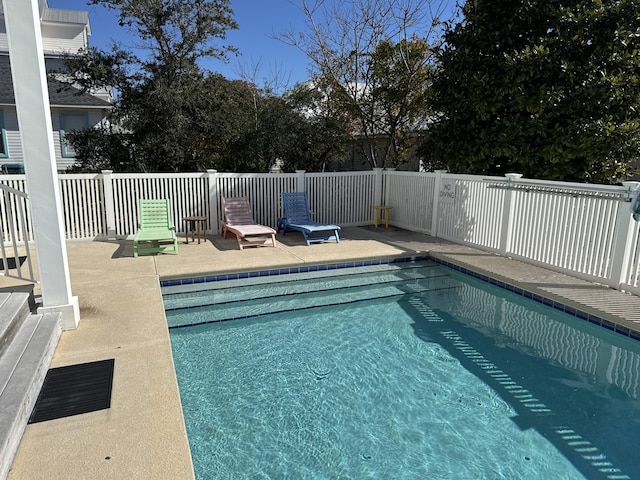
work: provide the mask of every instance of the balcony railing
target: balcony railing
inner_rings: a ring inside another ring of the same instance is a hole
[[[237,174],[216,172],[169,174],[117,174],[107,171],[97,174],[64,174],[59,176],[67,240],[122,239],[135,235],[138,219],[138,201],[142,198],[170,198],[177,231],[184,233],[182,218],[195,215],[208,217],[208,231],[217,234],[222,216],[220,199],[224,196],[249,196],[256,221],[275,228],[281,212],[281,195],[288,191],[306,191],[316,220],[346,226],[368,225],[373,222],[373,205],[392,205],[390,220],[392,225],[508,256],[617,288],[640,294],[640,223],[633,221],[629,210],[632,186],[611,186],[541,181],[516,178],[455,175],[442,172],[421,173],[376,170],[370,171],[331,173],[255,174]],[[19,242],[33,241],[29,215],[25,215],[24,226],[17,226],[16,216],[9,218],[3,209],[3,231],[5,244],[12,241],[6,234],[13,227]],[[25,190],[24,175],[0,175],[0,183],[16,190]]]

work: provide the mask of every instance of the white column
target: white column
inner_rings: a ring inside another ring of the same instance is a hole
[[[63,329],[75,329],[80,319],[77,297],[72,297],[64,233],[60,194],[58,183],[50,108],[37,0],[3,0],[4,11],[17,112],[25,163],[26,182],[31,204],[35,243],[39,267],[43,304],[39,311],[61,312]]]

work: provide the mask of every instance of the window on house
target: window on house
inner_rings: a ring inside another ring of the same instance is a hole
[[[7,138],[7,133],[5,127],[4,118],[4,114],[2,110],[0,110],[0,130],[1,134],[0,145],[0,158],[8,158],[9,156]]]
[[[62,154],[63,157],[75,157],[76,154],[71,144],[65,137],[65,133],[69,133],[85,129],[89,126],[88,119],[88,115],[85,113],[80,113],[62,112],[60,115],[60,139]]]

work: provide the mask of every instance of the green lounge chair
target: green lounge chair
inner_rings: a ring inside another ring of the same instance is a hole
[[[138,257],[139,254],[159,253],[169,251],[178,252],[178,247],[175,227],[171,219],[169,200],[165,199],[154,200],[146,199],[141,199],[139,203],[139,219],[138,230],[134,238],[134,257]]]

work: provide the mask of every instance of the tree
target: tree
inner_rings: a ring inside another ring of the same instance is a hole
[[[313,84],[307,83],[298,85],[285,96],[286,105],[293,112],[291,125],[289,127],[292,134],[288,136],[287,148],[281,154],[283,170],[292,172],[301,169],[324,172],[330,162],[336,162],[345,157],[350,141],[348,126],[348,120]]]
[[[239,28],[233,17],[233,12],[230,5],[230,0],[90,0],[88,5],[100,5],[118,12],[118,22],[120,26],[135,31],[142,42],[135,50],[145,52],[147,57],[141,57],[131,54],[131,58],[137,59],[143,77],[156,76],[170,77],[191,71],[196,65],[198,61],[204,58],[213,58],[224,59],[229,52],[234,52],[235,48],[228,46],[218,46],[213,40],[225,38],[227,30]]]
[[[356,0],[328,2],[321,0],[313,2],[302,0],[302,9],[307,19],[305,32],[286,31],[277,37],[304,52],[311,61],[315,84],[334,105],[350,118],[353,137],[357,138],[363,154],[372,167],[395,166],[407,156],[409,140],[416,121],[429,115],[423,94],[428,85],[438,18],[442,14],[444,1],[436,5],[428,0]]]
[[[68,170],[72,172],[95,172],[103,170],[112,170],[118,172],[131,172],[140,170],[136,160],[135,151],[132,140],[130,135],[120,131],[111,124],[104,124],[97,127],[79,132],[72,132],[67,134],[67,140],[71,142],[76,153],[76,159],[82,159]]]
[[[271,90],[272,84],[262,89],[247,81],[230,81],[219,75],[201,70],[197,61],[211,55],[223,58],[228,49],[211,46],[211,40],[224,37],[225,28],[235,28],[227,0],[153,0],[92,0],[119,11],[120,25],[136,30],[143,43],[145,56],[121,46],[114,46],[111,53],[90,49],[84,56],[67,58],[69,71],[77,72],[72,82],[87,89],[105,86],[113,86],[118,95],[112,114],[102,127],[69,135],[77,153],[76,171],[111,169],[115,171],[199,171],[210,168],[238,171],[268,172],[276,165],[286,170],[324,168],[326,161],[343,146],[344,125],[330,117],[328,113],[304,115],[317,106],[311,96],[301,94],[301,89],[281,97]]]
[[[541,0],[469,0],[463,8],[464,21],[448,27],[439,56],[439,69],[431,91],[433,107],[440,115],[432,130],[432,139],[451,171],[501,175],[509,170],[530,177],[560,180],[613,183],[627,176],[640,146],[640,0],[611,0],[552,2]]]
[[[426,98],[431,79],[432,66],[428,63],[432,52],[430,45],[423,38],[415,37],[409,40],[404,39],[395,44],[387,39],[377,45],[372,55],[372,82],[371,93],[363,99],[365,107],[370,112],[369,116],[373,121],[374,128],[373,133],[378,137],[381,133],[385,140],[383,158],[389,158],[394,167],[411,156],[415,151],[421,139],[427,119],[432,115]],[[375,143],[369,140],[369,144]]]
[[[283,96],[277,96],[245,82],[236,82],[243,84],[245,91],[250,92],[251,106],[245,105],[243,113],[245,120],[245,129],[229,143],[221,156],[221,168],[231,171],[243,171],[266,172],[276,167],[286,171],[294,171],[299,168],[314,171],[323,171],[329,161],[341,156],[344,152],[347,144],[346,126],[335,113],[326,109],[317,91],[305,85],[299,85]]]
[[[116,45],[112,54],[92,49],[69,65],[71,71],[77,72],[74,81],[88,88],[107,86],[115,88],[117,99],[110,121],[129,134],[129,147],[136,149],[129,155],[136,160],[125,165],[139,171],[172,171],[202,169],[210,165],[209,152],[201,146],[212,125],[201,123],[206,105],[202,98],[211,99],[207,89],[208,76],[200,68],[198,62],[206,57],[222,59],[234,48],[217,45],[216,41],[224,39],[227,30],[238,27],[233,19],[229,0],[92,0],[89,4],[99,4],[117,11],[120,25],[134,30],[142,42],[135,50]],[[89,132],[84,142],[97,141],[97,132]],[[88,148],[80,151],[97,153],[101,150]],[[94,162],[79,156],[80,161]],[[115,164],[121,167],[126,166],[116,160]],[[82,142],[80,135],[76,135],[78,142]]]

